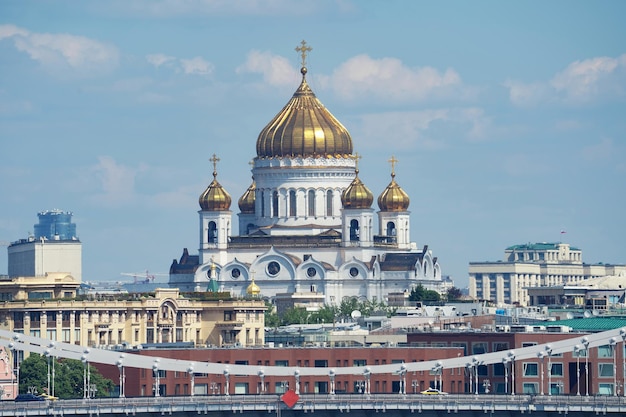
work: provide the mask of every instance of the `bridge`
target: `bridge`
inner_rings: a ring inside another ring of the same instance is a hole
[[[621,384],[626,383],[626,363],[623,359],[626,345],[626,327],[587,335],[577,335],[547,344],[470,356],[429,361],[366,366],[326,368],[320,367],[294,367],[247,365],[179,360],[161,357],[145,356],[124,352],[86,347],[0,330],[0,344],[14,351],[29,351],[49,357],[79,360],[86,364],[99,363],[117,366],[119,370],[120,398],[69,400],[40,403],[1,403],[0,416],[76,415],[81,416],[108,415],[173,415],[243,413],[251,415],[317,413],[322,416],[345,412],[365,414],[393,411],[394,415],[420,413],[430,416],[461,412],[465,415],[504,413],[507,417],[527,413],[554,413],[580,415],[626,414],[626,390],[614,389],[611,395],[596,396],[589,393],[568,396],[544,394],[544,365],[555,355],[575,352],[587,365],[589,349],[608,346],[613,350],[613,387],[619,387],[618,373],[622,369]],[[154,397],[124,398],[125,367],[151,369],[155,373],[157,387],[159,370],[186,373],[190,379],[193,394],[194,375],[199,374],[211,374],[225,379],[223,395],[175,397],[160,397],[156,389]],[[505,364],[505,377],[515,381],[515,362],[530,359],[541,361],[541,395],[518,395],[513,382],[511,391],[503,395],[478,394],[478,366],[499,363]],[[443,369],[464,369],[469,377],[469,394],[435,395],[406,394],[406,375],[411,372],[426,371],[438,376],[442,387]],[[295,389],[287,391],[297,395],[297,400],[292,407],[287,406],[278,394],[230,395],[229,382],[230,375],[243,375],[259,378],[262,383],[266,376],[280,376]],[[396,374],[399,379],[399,392],[394,394],[371,394],[369,382],[372,374]],[[327,395],[300,393],[299,383],[301,376],[319,376],[328,378],[330,389]],[[359,375],[363,378],[362,391],[358,394],[335,394],[334,381],[337,375]],[[618,367],[617,347],[621,347],[621,360]]]
[[[626,415],[626,398],[617,396],[548,396],[469,394],[430,396],[418,394],[376,394],[318,395],[304,394],[293,407],[289,407],[276,395],[252,395],[176,397],[156,397],[89,399],[20,403],[4,401],[0,404],[0,416],[26,417],[31,416],[135,416],[139,417],[209,415],[217,417],[238,415],[254,416],[283,415],[288,416],[314,414],[319,417],[334,416],[343,413],[356,417],[369,416],[373,413],[389,413],[394,416],[403,415],[420,415],[427,417],[459,414],[465,416],[491,416],[495,415],[514,416],[533,414],[537,416],[560,415],[567,416]]]

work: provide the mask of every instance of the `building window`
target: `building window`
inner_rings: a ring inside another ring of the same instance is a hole
[[[614,375],[614,368],[612,363],[599,363],[598,365],[599,373],[599,377],[613,377]]]
[[[289,193],[289,216],[292,217],[296,217],[297,212],[296,199],[296,192],[292,190]]]
[[[525,394],[536,395],[538,392],[538,384],[536,383],[524,383],[523,386],[523,394]]]
[[[612,383],[599,383],[598,386],[598,395],[614,395],[614,387]]]
[[[215,222],[211,221],[208,225],[208,234],[207,239],[208,237],[208,243],[216,243],[218,235],[217,231],[217,227]]]
[[[332,216],[333,214],[333,195],[332,191],[328,190],[326,194],[326,215],[328,216]]]
[[[314,363],[314,367],[318,367],[316,368],[323,367],[328,367],[328,361],[326,360],[315,360]]]
[[[308,193],[308,215],[311,216],[315,216],[315,191],[311,189]]]
[[[366,360],[362,359],[357,359],[353,360],[353,365],[354,367],[365,366],[367,365]]]
[[[236,279],[240,277],[241,273],[239,269],[237,268],[233,268],[231,271],[231,277],[234,279]]]
[[[275,362],[275,366],[280,367],[289,367],[288,360],[276,360]]]
[[[350,221],[350,231],[349,229],[350,237],[350,241],[359,241],[359,224],[358,220],[354,219]]]
[[[392,222],[388,222],[387,224],[386,231],[386,235],[389,236],[396,236],[396,228],[395,223]]]
[[[278,217],[278,192],[276,191],[274,191],[272,195],[272,216],[274,217]]]
[[[317,272],[315,268],[313,267],[309,267],[307,270],[307,276],[313,278],[311,277],[315,277],[317,274]]]
[[[536,376],[538,375],[538,364],[536,363],[523,363],[523,374],[525,377]]]
[[[351,267],[349,271],[351,277],[355,277],[359,275],[359,272],[357,268],[355,267]]]
[[[260,205],[261,209],[261,217],[265,217],[265,194],[262,190],[261,193]]]
[[[472,354],[476,355],[479,354],[487,353],[487,350],[488,346],[487,342],[475,342],[473,343],[472,344]]]
[[[551,363],[551,375],[554,376],[563,376],[563,364],[561,363]]]
[[[604,346],[599,346],[597,352],[598,358],[612,358],[613,356],[613,350],[611,346],[609,345],[602,345]]]
[[[273,277],[277,275],[280,271],[280,266],[276,261],[272,261],[268,264],[267,269],[268,276],[269,275]]]

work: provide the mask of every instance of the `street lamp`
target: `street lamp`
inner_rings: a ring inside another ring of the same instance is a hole
[[[589,352],[589,341],[587,337],[582,337],[581,342],[585,348],[585,378],[586,396],[589,396],[589,372],[588,368]]]
[[[483,386],[485,394],[487,394],[491,391],[489,389],[491,385],[490,384],[490,380],[488,379],[484,379],[483,382]]]
[[[225,369],[223,372],[225,379],[224,395],[228,397],[230,394],[230,381],[229,383],[230,374],[228,369]]]
[[[443,365],[441,361],[438,361],[436,364],[438,374],[439,378],[439,389],[443,391],[443,379],[442,381],[443,375]]]
[[[545,351],[547,355],[548,359],[548,366],[547,370],[548,374],[548,395],[551,396],[552,394],[552,375],[551,362],[552,348],[549,344],[545,346]]]
[[[153,372],[154,379],[155,377],[154,388],[154,396],[159,398],[160,394],[160,377],[158,365],[158,359],[155,359],[155,363],[154,361],[152,368]]]
[[[616,348],[617,340],[613,337],[609,340],[609,344],[611,349],[611,353],[613,357],[613,377],[614,395],[617,396],[617,360],[616,356],[617,356]]]
[[[265,386],[264,381],[265,375],[263,370],[259,370],[258,373],[257,373],[260,379],[260,384],[261,384],[259,392],[259,394],[263,394],[265,391]]]
[[[19,351],[17,347],[16,343],[18,343],[20,338],[19,334],[16,334],[12,337],[13,341],[9,343],[8,347],[12,352],[13,364],[15,367],[17,387],[14,390],[14,396],[19,395],[20,375],[20,364]],[[13,379],[13,373],[12,376]]]
[[[187,371],[190,376],[190,388],[191,386],[190,396],[192,397],[194,396],[195,386],[195,374],[193,366],[190,365],[187,369]]]
[[[369,396],[371,392],[371,369],[367,366],[364,371],[365,385],[365,393],[369,398]]]
[[[331,369],[329,373],[330,385],[330,395],[333,396],[335,395],[335,379],[336,373],[334,369]]]
[[[505,394],[508,393],[508,364],[509,360],[507,357],[503,357],[502,360],[504,370],[505,382],[504,388]]]
[[[300,372],[297,368],[294,372],[295,384],[295,394],[299,395],[300,393]]]
[[[540,387],[541,385],[540,391],[540,395],[544,396],[544,359],[546,355],[546,353],[542,351],[541,351],[537,353],[537,356],[540,360],[540,368],[541,366],[540,373]]]
[[[466,363],[466,367],[468,374],[469,378],[469,393],[471,394],[473,391],[473,374],[472,369],[473,371],[473,367],[472,363],[468,363],[470,362]]]
[[[478,395],[479,391],[478,376],[478,367],[480,363],[480,362],[477,357],[473,356],[475,357],[472,358],[473,366],[475,369],[475,374],[474,372],[475,378],[474,385],[475,391],[475,395]]]
[[[81,361],[83,364],[83,385],[84,389],[83,398],[86,399],[90,398],[90,369],[89,365],[88,356],[90,351],[88,347],[83,351],[83,355],[81,357]]]
[[[582,349],[580,345],[575,345],[574,348],[574,354],[576,355],[577,363],[577,368],[576,372],[577,378],[577,396],[580,396],[580,353],[581,349]]]
[[[511,349],[508,353],[509,360],[511,361],[511,376],[512,380],[511,389],[511,395],[515,395],[515,352]]]
[[[125,373],[124,369],[123,362],[124,355],[122,354],[115,364],[117,365],[119,372],[119,398],[123,398],[125,395],[124,391]]]

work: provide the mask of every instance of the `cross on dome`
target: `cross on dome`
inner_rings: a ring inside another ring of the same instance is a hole
[[[392,155],[390,159],[388,161],[391,165],[392,176],[395,176],[395,164],[399,161],[395,158],[396,157]]]
[[[308,52],[312,51],[312,47],[308,46],[305,40],[301,40],[301,46],[296,47],[295,50],[301,54],[301,66],[304,67],[306,66],[306,60],[307,52]]]
[[[213,163],[213,176],[216,177],[217,173],[216,168],[217,164],[220,160],[221,159],[217,157],[215,152],[209,160],[210,161]]]

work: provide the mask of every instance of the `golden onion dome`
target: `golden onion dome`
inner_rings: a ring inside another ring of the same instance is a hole
[[[352,154],[353,149],[351,136],[347,130],[323,105],[316,97],[306,81],[305,77],[307,70],[305,66],[301,67],[302,82],[290,100],[284,107],[261,132],[258,137],[256,146],[258,158],[287,157],[317,157],[321,156],[330,157],[347,157]]]
[[[259,286],[255,283],[254,278],[251,283],[248,286],[246,291],[248,295],[257,296],[260,294],[261,290]]]
[[[231,197],[228,193],[217,180],[216,162],[220,160],[214,154],[211,159],[214,165],[213,180],[199,198],[199,205],[203,211],[226,211],[230,209],[231,201]]]
[[[341,196],[342,206],[346,209],[369,209],[373,202],[373,194],[363,183],[358,176],[359,170],[355,169],[356,176],[349,186],[345,189]]]
[[[241,197],[239,198],[238,203],[239,209],[242,214],[255,214],[255,204],[256,188],[256,184],[253,177],[253,180],[251,184]]]
[[[392,179],[390,183],[380,195],[378,198],[378,204],[381,211],[390,212],[398,212],[407,211],[410,201],[408,194],[395,182],[395,173],[393,169],[393,165],[397,161],[393,156],[391,160],[392,164],[392,170],[391,175]]]

